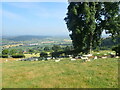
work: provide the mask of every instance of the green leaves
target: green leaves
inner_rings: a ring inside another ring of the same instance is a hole
[[[101,36],[103,30],[108,30],[108,33],[110,33],[114,36],[119,35],[120,33],[120,23],[119,6],[119,2],[75,2],[70,2],[69,7],[68,5],[68,10],[67,17],[65,17],[66,25],[67,23],[68,30],[72,32],[70,35],[71,38],[73,43],[74,49],[80,52],[87,53],[89,53],[93,47],[95,48],[100,44]]]

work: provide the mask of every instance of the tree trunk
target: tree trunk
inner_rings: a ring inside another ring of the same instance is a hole
[[[92,33],[90,33],[89,40],[89,54],[93,53],[92,52],[92,43],[93,37]]]

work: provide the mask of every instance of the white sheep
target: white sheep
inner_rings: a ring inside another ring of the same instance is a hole
[[[71,59],[72,59],[72,57],[68,57]]]
[[[95,55],[94,60],[97,59],[97,55],[96,57]]]
[[[114,57],[117,58],[119,58],[119,56]]]
[[[57,60],[55,60],[55,62],[59,62],[61,60],[59,59]]]
[[[88,55],[82,55],[85,57],[89,57],[93,55],[91,54],[86,54]]]
[[[87,60],[89,58],[87,57],[81,57],[81,59]]]
[[[106,57],[100,57],[103,59],[108,58]]]
[[[52,59],[48,57],[47,60]]]
[[[38,61],[37,57],[35,60]]]
[[[108,54],[103,54],[106,55]]]
[[[72,61],[77,60],[73,58],[73,59],[70,60]]]
[[[91,60],[89,59],[87,59],[86,62]]]

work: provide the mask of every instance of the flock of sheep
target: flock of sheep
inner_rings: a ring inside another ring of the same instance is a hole
[[[95,60],[99,58],[104,58],[102,59],[108,58],[107,54],[104,54],[104,56],[98,57],[99,56],[94,56],[91,54],[86,54],[88,55],[77,56],[74,58],[70,55],[69,54],[69,59],[72,61],[74,61],[78,59],[80,59],[84,61],[82,62],[87,62],[93,60]],[[30,57],[32,58],[27,58],[16,60],[17,61],[39,61],[38,57]],[[55,62],[60,62],[62,58],[58,58],[58,59],[53,58]],[[120,58],[117,56],[115,56],[112,52],[110,57]],[[48,57],[47,60],[51,59],[52,58]],[[46,60],[42,60],[40,61],[44,61]],[[7,58],[6,61],[8,61]],[[96,53],[99,54],[101,53]]]

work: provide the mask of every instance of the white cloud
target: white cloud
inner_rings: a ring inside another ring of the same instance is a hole
[[[37,8],[40,7],[36,4],[38,3],[34,3],[24,2],[25,3],[19,2],[20,3],[16,2],[14,3],[6,3],[9,5],[14,6],[12,7],[23,8],[28,9],[33,8]]]
[[[22,3],[7,3],[8,5],[18,8],[22,9],[26,9],[27,11],[28,12],[32,14],[30,15],[32,15],[45,18],[56,18],[63,19],[65,16],[67,11],[66,10],[68,9],[63,10],[65,9],[62,9],[62,7],[58,7],[53,9],[49,9],[43,5],[38,4],[40,3],[34,3],[24,2]],[[11,15],[11,12],[10,15],[12,17],[16,16],[15,17],[17,16],[15,15]],[[64,3],[66,4],[67,7],[67,3],[65,2],[61,2]]]
[[[24,19],[24,17],[20,15],[9,11],[3,10],[2,11],[2,16],[9,19],[14,19],[19,20]]]

